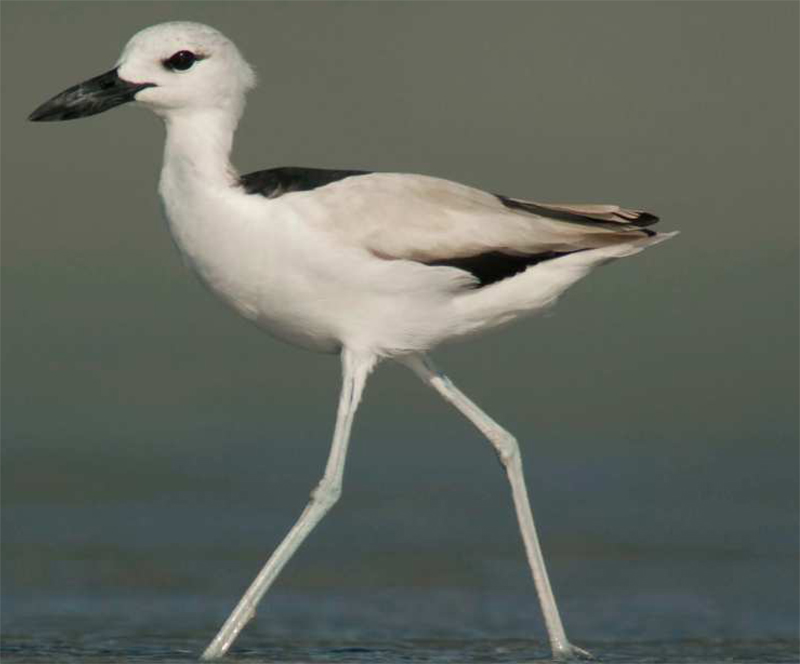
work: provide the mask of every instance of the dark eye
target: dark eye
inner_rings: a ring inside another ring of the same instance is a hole
[[[175,53],[171,57],[164,61],[164,64],[167,69],[182,71],[188,70],[199,58],[193,53],[189,51],[184,50]]]

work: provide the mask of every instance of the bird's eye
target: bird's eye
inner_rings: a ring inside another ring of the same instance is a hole
[[[164,61],[164,65],[167,69],[175,71],[175,70],[182,71],[187,70],[200,58],[190,51],[183,50],[177,52]]]

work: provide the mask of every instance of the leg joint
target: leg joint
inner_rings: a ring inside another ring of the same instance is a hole
[[[518,443],[515,437],[505,430],[500,430],[492,436],[492,440],[499,458],[503,465],[507,465],[520,456]]]
[[[312,502],[322,507],[326,510],[330,509],[339,499],[342,491],[341,482],[339,482],[323,479],[311,493],[311,498]]]

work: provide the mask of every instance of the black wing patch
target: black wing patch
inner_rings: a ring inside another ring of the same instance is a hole
[[[454,267],[468,272],[478,279],[480,288],[521,273],[529,267],[545,261],[556,259],[577,252],[543,252],[535,254],[521,255],[513,255],[495,251],[472,256],[432,261],[425,261],[426,265]]]
[[[280,167],[249,173],[240,177],[240,182],[247,194],[259,194],[270,199],[279,197],[287,193],[312,190],[348,177],[370,174],[370,171],[356,170],[339,170],[315,168],[291,167]]]

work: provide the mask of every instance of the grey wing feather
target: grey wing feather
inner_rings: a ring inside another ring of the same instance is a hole
[[[607,205],[557,205],[537,203],[503,197],[447,180],[427,176],[390,173],[373,173],[342,179],[307,193],[315,210],[326,210],[322,215],[309,215],[322,231],[336,236],[339,241],[362,248],[381,258],[411,260],[426,263],[437,263],[489,253],[522,256],[545,254],[556,256],[560,254],[623,243],[655,234],[642,226],[656,222],[656,217],[648,213]]]
[[[659,221],[659,217],[651,213],[641,210],[622,208],[616,205],[598,204],[547,204],[511,198],[498,194],[498,199],[508,208],[521,210],[539,216],[575,223],[590,223],[602,222],[612,224],[626,224],[642,227],[653,225]]]

